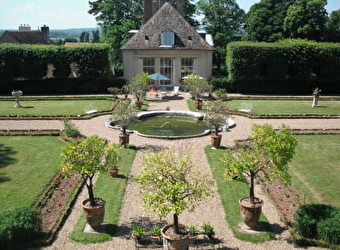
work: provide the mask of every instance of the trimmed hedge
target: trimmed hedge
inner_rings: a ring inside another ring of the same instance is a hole
[[[321,240],[331,244],[340,244],[340,231],[339,227],[340,223],[340,209],[329,205],[321,204],[308,204],[300,206],[293,218],[296,220],[295,228],[296,232],[305,238],[312,239]]]
[[[1,81],[0,88],[0,93],[5,94],[9,94],[12,89],[20,89],[27,93],[34,94],[73,93],[106,92],[107,87],[112,86],[116,81],[111,79],[109,56],[109,45],[103,44],[90,44],[71,46],[33,45],[9,44],[0,44],[0,77]],[[70,63],[76,63],[78,72],[78,78],[68,78],[71,72],[70,67]],[[48,64],[53,64],[54,68],[53,75],[56,78],[45,79]],[[53,83],[56,86],[48,86]]]
[[[285,40],[280,42],[273,43],[235,42],[227,44],[227,57],[226,61],[229,75],[228,81],[233,91],[255,93],[296,94],[311,94],[313,89],[318,86],[321,89],[323,94],[331,94],[340,93],[340,57],[340,45],[338,44],[309,42],[304,40]]]
[[[18,243],[22,244],[30,241],[35,239],[40,229],[40,225],[41,221],[40,217],[37,215],[35,211],[30,208],[26,207],[15,207],[8,210],[4,211],[0,213],[0,243],[1,249],[11,249]]]

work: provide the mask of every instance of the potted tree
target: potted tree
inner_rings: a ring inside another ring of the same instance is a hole
[[[175,149],[169,148],[165,150],[156,152],[149,150],[146,154],[142,156],[143,164],[140,172],[133,181],[140,184],[140,190],[143,201],[143,208],[145,212],[156,212],[160,218],[164,218],[169,213],[173,213],[173,223],[162,228],[162,232],[164,249],[180,250],[184,249],[188,249],[188,245],[190,233],[189,228],[179,223],[178,216],[186,209],[189,211],[194,211],[198,201],[201,201],[211,194],[211,187],[212,183],[203,175],[198,172],[190,154],[184,152],[188,151],[180,148]]]
[[[294,155],[297,142],[296,138],[292,134],[288,126],[282,125],[277,132],[268,124],[260,125],[254,124],[252,128],[252,134],[246,142],[237,144],[236,148],[228,150],[228,152],[223,155],[221,159],[227,166],[226,171],[226,177],[230,179],[237,177],[242,178],[244,173],[250,180],[250,188],[249,197],[242,198],[239,201],[243,223],[245,229],[256,229],[257,223],[261,214],[261,212],[263,201],[255,196],[254,191],[254,181],[258,173],[263,172],[266,179],[270,181],[278,179],[284,184],[290,184],[290,176],[288,170],[288,164],[292,159]]]
[[[221,127],[227,124],[227,119],[229,115],[229,111],[227,105],[227,103],[220,100],[216,100],[218,101],[211,101],[207,102],[206,109],[206,113],[204,117],[204,119],[207,123],[208,124],[214,128],[214,132],[212,132],[211,137],[211,143],[214,149],[215,148],[219,148],[221,143],[222,135],[218,134]]]
[[[119,162],[119,158],[118,149],[116,145],[110,145],[108,151],[107,159],[106,159],[108,167],[108,170],[110,177],[117,177],[119,173],[119,169],[118,166]]]
[[[148,73],[142,72],[138,74],[137,74],[130,83],[125,86],[129,93],[132,93],[136,99],[136,104],[137,108],[141,108],[143,104],[143,98],[145,98],[151,78]]]
[[[204,79],[199,75],[195,74],[191,74],[184,78],[184,83],[186,84],[190,91],[195,101],[195,105],[198,110],[200,110],[202,107],[202,100],[200,99],[202,94],[206,92],[210,92],[211,91],[213,87],[209,82]]]
[[[80,174],[87,188],[89,197],[82,202],[83,209],[89,225],[94,229],[98,229],[103,221],[105,210],[105,201],[101,198],[95,198],[93,191],[93,179],[96,173],[107,171],[107,167],[111,164],[112,154],[116,154],[115,148],[108,145],[105,139],[100,138],[95,135],[85,139],[68,142],[62,149],[62,161],[60,165],[61,171],[67,176],[74,174]]]
[[[118,102],[114,110],[114,112],[111,118],[110,119],[114,121],[114,124],[120,126],[121,128],[121,133],[119,136],[119,141],[125,148],[129,143],[129,138],[130,134],[126,130],[132,125],[137,122],[138,118],[137,116],[138,112],[136,108],[135,107],[130,105],[130,104],[127,100],[123,100]]]

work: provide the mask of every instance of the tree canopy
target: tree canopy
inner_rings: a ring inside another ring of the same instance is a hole
[[[289,7],[285,16],[283,28],[289,37],[290,38],[299,38],[320,41],[325,30],[325,26],[327,19],[327,12],[325,8],[327,4],[327,0],[296,0]]]
[[[234,0],[198,0],[198,14],[204,14],[204,17],[202,21],[203,26],[206,28],[207,32],[213,36],[216,51],[214,55],[215,64],[219,65],[225,61],[226,48],[226,44],[232,41],[236,40],[234,36],[244,23],[245,13],[238,5]]]

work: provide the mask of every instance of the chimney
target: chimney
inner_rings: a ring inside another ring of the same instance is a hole
[[[45,25],[41,27],[41,31],[43,38],[46,43],[50,43],[49,28],[49,27]]]
[[[182,16],[184,15],[184,0],[177,0],[177,9]]]
[[[184,1],[182,0],[175,0],[171,1],[167,0],[144,0],[144,21],[145,23],[162,7],[165,2],[169,2],[171,3],[176,2],[176,7],[179,12],[183,15],[184,11]]]
[[[26,24],[21,24],[19,27],[19,31],[30,31],[31,30],[31,26],[29,24],[25,25]]]

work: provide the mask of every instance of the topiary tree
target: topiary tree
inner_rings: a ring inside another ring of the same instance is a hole
[[[204,117],[204,119],[210,126],[214,127],[215,135],[218,135],[219,129],[220,127],[224,126],[227,122],[227,118],[229,117],[229,113],[230,113],[226,102],[219,100],[215,101],[213,101],[207,102],[206,109],[206,113]]]
[[[222,156],[221,161],[227,165],[226,172],[226,177],[230,179],[237,177],[241,177],[242,179],[244,172],[250,179],[250,190],[249,195],[251,204],[256,204],[254,192],[254,181],[256,176],[259,172],[263,172],[265,177],[266,178],[271,181],[277,179],[286,184],[290,183],[290,178],[288,164],[292,159],[294,155],[297,143],[297,139],[293,136],[289,127],[283,125],[279,128],[279,132],[274,130],[271,125],[267,124],[262,125],[254,124],[252,128],[253,133],[245,143],[239,143],[236,148],[230,150]]]
[[[111,118],[110,119],[114,121],[115,124],[120,126],[122,130],[122,134],[125,135],[127,134],[127,129],[132,125],[136,123],[138,119],[137,114],[138,114],[138,110],[127,101],[119,101],[116,106],[114,110],[114,112]]]
[[[211,194],[211,187],[212,183],[208,181],[207,177],[198,172],[191,155],[183,148],[174,149],[168,148],[167,150],[155,152],[150,150],[142,157],[143,161],[143,165],[141,170],[134,180],[135,182],[140,184],[140,191],[143,198],[143,209],[147,212],[153,211],[157,213],[160,218],[164,218],[168,213],[173,213],[173,225],[176,234],[182,234],[178,222],[178,216],[186,209],[191,212],[196,208],[198,202],[204,199]]]
[[[125,87],[128,91],[128,92],[133,94],[135,97],[137,102],[140,102],[145,97],[146,93],[148,90],[148,86],[150,82],[151,78],[148,73],[142,72],[138,74],[137,74],[129,84]]]
[[[111,166],[115,163],[116,157],[111,157],[116,155],[116,148],[112,145],[108,145],[106,140],[97,136],[98,135],[94,135],[82,140],[71,141],[65,145],[62,149],[62,153],[61,155],[63,159],[60,165],[61,171],[67,176],[74,174],[80,174],[83,180],[86,185],[88,192],[90,204],[92,207],[97,206],[93,191],[93,178],[97,172],[105,172]]]
[[[210,92],[211,91],[213,87],[209,82],[204,79],[199,75],[195,74],[191,74],[187,76],[186,76],[184,80],[185,85],[186,84],[190,91],[195,101],[196,100],[200,100],[201,95],[206,92]]]

